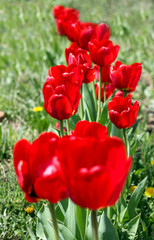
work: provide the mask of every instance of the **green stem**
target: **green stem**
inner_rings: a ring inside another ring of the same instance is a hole
[[[101,109],[101,89],[102,85],[101,78],[102,67],[100,67],[100,72],[99,83],[99,87],[98,100],[98,105],[97,118],[96,122],[99,122]]]
[[[104,105],[106,101],[106,83],[104,83]]]
[[[127,97],[127,93],[125,89],[123,92],[123,98]]]
[[[92,216],[91,214],[92,222],[92,228],[93,240],[98,240],[98,231],[97,216],[97,212],[93,210],[92,211]]]
[[[63,129],[63,120],[61,120],[60,123],[60,132],[61,138],[64,134]]]
[[[125,145],[127,157],[128,157],[129,153],[128,155],[128,146],[127,139],[126,130],[127,129],[123,128],[123,133]]]
[[[97,109],[97,100],[95,88],[95,84],[93,80],[92,85],[93,93],[94,101],[96,109]]]
[[[67,126],[67,135],[69,135],[70,130],[69,119],[66,120]]]
[[[58,227],[57,223],[56,214],[54,207],[54,204],[50,203],[49,204],[49,209],[52,216],[53,225],[54,231],[55,240],[59,240],[58,231]]]
[[[82,92],[83,88],[82,90],[83,86],[81,86],[81,97],[80,104],[81,114],[81,118],[82,120],[84,116],[83,105],[83,99]]]

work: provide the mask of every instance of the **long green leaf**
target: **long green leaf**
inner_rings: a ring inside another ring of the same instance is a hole
[[[108,101],[106,101],[105,104],[103,102],[103,109],[101,113],[100,121],[99,122],[103,125],[105,125],[108,121]]]
[[[111,131],[111,136],[115,136],[120,138],[123,139],[123,134],[122,129],[118,129],[114,124],[112,124]]]
[[[122,222],[126,212],[127,208],[127,206],[125,200],[123,196],[123,195],[122,193],[116,205],[117,212],[118,216],[120,222]]]
[[[139,184],[131,196],[131,197],[128,204],[128,211],[129,217],[130,219],[134,217],[136,213],[135,211],[137,207],[142,195],[144,191],[147,180],[147,177],[145,177]]]
[[[92,237],[92,227],[91,216],[91,212],[90,210],[88,221],[87,227],[85,231],[85,240],[93,240]]]
[[[99,239],[106,240],[119,240],[118,234],[117,234],[116,230],[113,225],[109,219],[104,212],[101,217],[98,229]]]
[[[97,120],[96,119],[96,113],[95,104],[92,91],[89,89],[91,87],[87,85],[89,84],[83,84],[83,94],[84,104],[84,108],[86,108],[85,104],[86,102],[86,105],[90,108],[88,108],[90,112],[90,114],[92,117],[93,121]]]
[[[28,232],[32,240],[36,240],[35,234],[34,233],[32,229],[30,228],[32,227],[27,227]]]
[[[127,230],[128,238],[130,240],[134,240],[136,235],[140,220],[140,214],[138,215],[132,219],[131,220],[128,224],[127,226]]]
[[[38,216],[38,220],[36,228],[36,234],[40,239],[47,240],[53,240],[54,238],[54,233],[53,228],[49,222],[49,219],[51,222],[51,215],[49,209],[44,204],[38,213],[37,216]]]
[[[78,206],[77,207],[77,222],[78,226],[82,239],[84,239],[85,232],[86,222],[87,210],[82,208]]]
[[[65,223],[64,223],[66,226],[75,237],[76,231],[76,208],[77,208],[75,204],[69,199],[68,207],[66,213],[65,219]]]
[[[60,238],[62,240],[78,240],[76,238],[69,229],[62,224],[58,224],[58,228],[60,233],[59,232]],[[75,225],[75,222],[74,223]]]

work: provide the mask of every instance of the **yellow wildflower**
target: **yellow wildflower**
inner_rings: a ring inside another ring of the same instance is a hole
[[[38,112],[43,111],[43,107],[39,106],[38,107],[34,107],[33,110],[34,112]]]
[[[34,212],[34,206],[32,205],[33,206],[29,206],[24,209],[26,213],[30,214]]]
[[[135,186],[131,186],[129,189],[130,193],[132,194],[137,187],[138,186],[133,185]]]
[[[154,159],[152,162],[151,160],[151,165],[154,165]]]
[[[154,187],[150,187],[145,190],[145,195],[148,197],[153,197],[154,195]]]

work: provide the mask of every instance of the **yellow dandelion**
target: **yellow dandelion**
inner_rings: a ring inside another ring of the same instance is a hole
[[[151,165],[154,165],[154,159],[152,162],[151,160]]]
[[[34,206],[32,205],[33,206],[29,206],[24,209],[26,213],[30,214],[34,212]]]
[[[145,195],[148,197],[153,197],[154,195],[154,187],[150,187],[145,190]]]
[[[43,107],[39,106],[38,107],[34,107],[33,110],[34,112],[38,112],[43,111]]]
[[[138,186],[133,185],[135,186],[131,186],[129,189],[130,193],[132,194],[137,187]]]

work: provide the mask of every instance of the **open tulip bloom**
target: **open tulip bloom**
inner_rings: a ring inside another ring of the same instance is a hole
[[[131,166],[131,158],[127,159],[124,145],[122,141],[115,137],[109,137],[107,128],[96,122],[80,121],[76,126],[71,136],[65,136],[60,138],[53,133],[42,133],[31,145],[27,140],[23,139],[19,141],[15,144],[13,155],[14,155],[14,164],[18,182],[21,188],[25,193],[26,199],[31,202],[34,202],[41,198],[46,199],[52,203],[55,203],[69,196],[75,203],[84,208],[88,208],[94,210],[104,207],[111,206],[117,201],[122,190]]]
[[[77,112],[78,108],[79,101],[81,97],[80,92],[80,87],[82,83],[83,77],[83,73],[80,68],[73,64],[68,67],[61,65],[55,67],[51,67],[49,70],[49,74],[44,85],[43,89],[44,101],[45,101],[44,106],[45,109],[50,116],[59,120],[67,119],[71,116]]]
[[[137,85],[141,75],[142,69],[142,65],[139,63],[135,63],[131,65],[132,66],[122,64],[120,61],[116,61],[115,65],[111,70],[111,78],[116,88],[122,91],[131,92],[135,91]]]
[[[90,56],[93,62],[98,65],[102,67],[104,67],[112,63],[116,58],[118,54],[120,47],[117,45],[113,45],[112,41],[105,39],[101,41],[94,39],[88,43],[88,45]]]
[[[104,39],[109,39],[111,34],[109,26],[105,23],[95,24],[97,23],[85,22],[78,21],[75,23],[73,23],[68,26],[67,31],[68,29],[66,36],[67,34],[68,39],[72,41],[72,42],[76,42],[80,48],[81,48],[88,51],[88,42],[94,39],[98,39],[98,41],[100,41]]]
[[[67,29],[71,24],[76,22],[78,21],[79,13],[76,9],[70,8],[64,8],[64,7],[60,5],[61,6],[55,6],[53,9],[53,14],[56,20],[57,32],[60,35],[66,35],[67,33]]]
[[[75,43],[72,43],[70,47],[65,49],[65,54],[66,60],[68,64],[69,65],[74,63],[75,64],[79,66],[82,70],[84,74],[83,81],[83,83],[89,83],[93,81],[94,81],[95,77],[95,71],[93,67],[92,69],[92,65],[90,57],[86,51],[78,47],[79,46]]]
[[[137,117],[139,108],[139,104],[137,100],[134,104],[133,106],[132,104],[131,97],[129,94],[127,97],[123,98],[120,96],[116,96],[108,103],[109,117],[111,121],[116,127],[120,129],[123,128],[128,128],[132,126],[135,122]]]
[[[14,159],[14,165],[16,174],[19,185],[25,194],[25,198],[30,202],[36,202],[39,198],[46,199],[53,203],[55,203],[67,197],[66,188],[62,180],[60,172],[60,165],[58,161],[55,156],[55,152],[59,137],[53,133],[42,133],[39,138],[35,140],[32,144],[25,139],[21,139],[15,144],[13,153]]]

